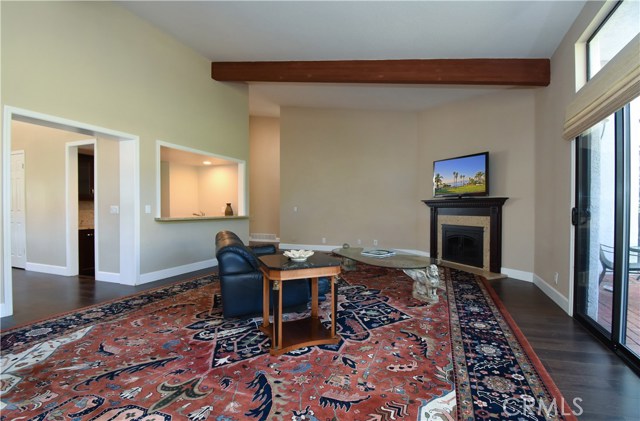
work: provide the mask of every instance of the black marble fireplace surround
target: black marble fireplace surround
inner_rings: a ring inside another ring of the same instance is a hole
[[[445,260],[482,268],[484,255],[483,245],[484,227],[442,224],[442,258]]]
[[[489,216],[489,242],[490,246],[489,255],[489,271],[499,273],[502,265],[501,259],[502,243],[502,209],[503,205],[508,198],[504,197],[465,197],[461,198],[446,198],[422,200],[430,209],[430,257],[447,260],[438,248],[438,216],[443,215],[466,216]],[[483,267],[482,260],[479,266]]]

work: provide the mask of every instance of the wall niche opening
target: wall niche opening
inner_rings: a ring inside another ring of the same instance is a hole
[[[233,211],[233,216],[245,216],[244,196],[246,188],[245,183],[245,162],[235,159],[180,146],[159,142],[158,146],[159,164],[159,218],[205,218],[229,216],[229,205]]]

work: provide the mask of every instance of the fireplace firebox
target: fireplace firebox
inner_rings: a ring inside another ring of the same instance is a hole
[[[484,255],[483,243],[484,227],[452,225],[442,224],[442,258],[445,260],[482,268]]]

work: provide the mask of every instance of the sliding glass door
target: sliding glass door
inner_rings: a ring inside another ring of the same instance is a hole
[[[627,313],[623,317],[625,321],[626,328],[621,337],[622,344],[636,356],[640,356],[640,220],[640,98],[632,102],[628,108],[627,128],[630,148],[629,179],[628,192],[629,221],[627,225],[628,251],[629,255],[628,270],[622,278],[625,292],[624,296],[625,300],[621,303],[622,311]]]
[[[627,359],[637,365],[640,352],[640,131],[640,99],[636,99],[619,111],[603,120],[579,137],[576,144],[576,206],[573,210],[572,221],[575,226],[575,317],[587,325],[614,349],[618,350]]]
[[[615,219],[615,154],[614,117],[610,116],[579,137],[577,144],[577,153],[578,195],[573,214],[573,221],[576,226],[576,313],[588,320],[606,335],[610,335],[612,318],[614,229]]]

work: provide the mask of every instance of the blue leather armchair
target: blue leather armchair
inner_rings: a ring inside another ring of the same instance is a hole
[[[263,278],[258,257],[262,255],[277,253],[274,245],[247,247],[236,234],[230,231],[219,231],[216,236],[216,252],[221,290],[221,298],[224,318],[254,316],[262,315],[263,299]],[[309,280],[303,280],[287,281],[283,289],[283,305],[284,309],[305,304],[310,300],[310,289]],[[328,280],[319,281],[319,293],[321,297],[327,292]]]

